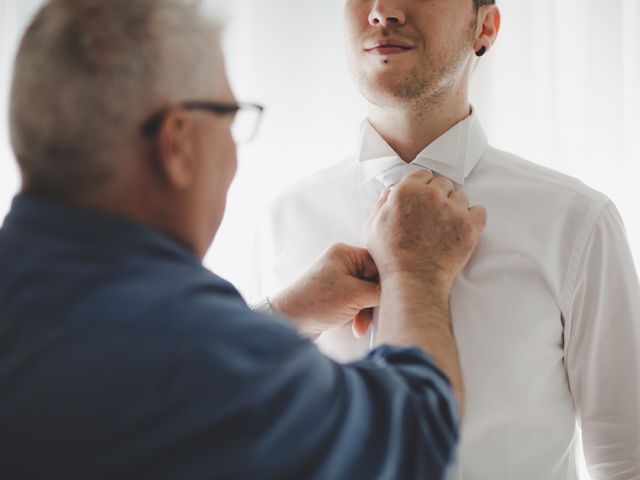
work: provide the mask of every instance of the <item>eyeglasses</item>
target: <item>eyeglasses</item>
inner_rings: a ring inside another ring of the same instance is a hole
[[[232,104],[219,103],[204,101],[187,101],[176,104],[176,107],[186,110],[198,110],[207,112],[218,115],[234,114],[234,117],[231,129],[232,135],[236,144],[246,143],[254,139],[259,128],[264,110],[262,105],[246,103]],[[168,107],[158,112],[150,117],[143,124],[141,128],[141,133],[148,137],[152,137],[156,135],[163,123],[170,108]]]

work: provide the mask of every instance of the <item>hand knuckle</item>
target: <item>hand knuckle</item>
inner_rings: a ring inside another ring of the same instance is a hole
[[[409,199],[412,195],[412,189],[410,185],[403,183],[395,187],[395,195],[396,199],[399,203],[403,203]]]
[[[424,196],[426,198],[432,202],[439,200],[441,195],[440,194],[439,190],[436,188],[431,186],[431,187],[425,189]]]
[[[345,251],[346,244],[342,243],[335,243],[329,247],[327,251],[328,255],[333,256],[338,256]]]

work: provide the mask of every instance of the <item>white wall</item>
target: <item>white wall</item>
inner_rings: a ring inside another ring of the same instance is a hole
[[[24,0],[20,1],[8,0],[0,0],[0,224],[9,208],[11,200],[19,186],[18,173],[9,144],[7,119],[8,113],[8,91],[10,82],[11,68],[19,35],[31,15],[33,10],[39,2],[38,0]]]
[[[256,222],[267,201],[295,180],[317,169],[346,157],[355,149],[357,132],[367,108],[350,82],[344,59],[340,18],[343,0],[302,1],[282,0],[266,2],[258,0],[241,0],[228,7],[232,19],[227,30],[226,45],[229,73],[239,99],[262,102],[267,108],[262,129],[256,141],[240,149],[240,168],[230,195],[226,218],[205,263],[217,272],[242,286],[249,272],[249,251]]]

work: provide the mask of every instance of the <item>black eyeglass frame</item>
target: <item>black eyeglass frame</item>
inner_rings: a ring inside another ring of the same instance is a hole
[[[259,128],[264,110],[264,106],[253,103],[222,103],[206,101],[185,101],[166,108],[150,116],[142,125],[140,130],[142,134],[148,137],[152,137],[156,135],[170,110],[173,108],[178,108],[186,110],[199,110],[208,112],[219,115],[232,114],[236,114],[241,110],[252,110],[258,113],[258,117],[252,138]]]

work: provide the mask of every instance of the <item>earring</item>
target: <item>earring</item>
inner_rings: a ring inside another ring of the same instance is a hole
[[[486,47],[482,46],[477,52],[476,50],[476,55],[477,57],[481,57],[485,54],[487,50]]]

